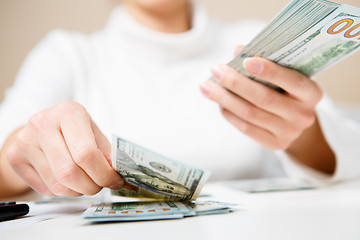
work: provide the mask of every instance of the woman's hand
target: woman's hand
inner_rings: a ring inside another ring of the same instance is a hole
[[[257,78],[271,83],[284,89],[286,93],[281,93],[248,78],[226,65],[218,65],[212,69],[213,76],[225,89],[214,82],[208,81],[201,85],[202,94],[219,104],[224,117],[243,133],[254,139],[267,148],[286,150],[304,131],[315,123],[316,117],[314,109],[317,103],[321,100],[323,93],[318,84],[296,71],[281,66],[263,58],[255,57],[244,60],[244,66],[248,73]]]
[[[111,146],[107,139],[98,128],[82,105],[74,102],[65,102],[36,114],[29,120],[28,124],[19,131],[15,139],[9,147],[6,152],[7,159],[14,170],[25,182],[35,190],[44,195],[51,196],[57,195],[68,196],[92,195],[97,193],[104,187],[108,187],[114,189],[118,189],[123,185],[123,181],[119,174],[111,167]]]

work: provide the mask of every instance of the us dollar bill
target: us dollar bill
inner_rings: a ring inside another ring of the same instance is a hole
[[[207,200],[203,201],[186,202],[164,201],[141,201],[123,202],[103,203],[90,206],[83,214],[83,218],[91,222],[112,222],[116,221],[120,222],[125,221],[142,221],[147,220],[170,219],[176,219],[186,217],[203,215],[228,213],[235,210],[236,205],[238,204],[222,202],[211,200]]]
[[[194,216],[195,212],[192,208],[185,204],[180,202],[172,202],[168,201],[164,202],[151,202],[147,201],[145,202],[126,202],[104,203],[96,205],[91,206],[84,212],[83,217],[88,220],[96,222],[117,221],[135,221],[146,220],[169,219],[173,219],[182,218],[186,216]]]
[[[151,198],[167,200],[186,201],[195,200],[199,195],[202,188],[210,175],[209,171],[203,170],[166,157],[149,150],[136,144],[113,135],[112,140],[112,160],[113,168],[121,175],[125,182],[124,188],[117,190],[112,190],[113,195],[128,197],[147,198]]]
[[[298,71],[306,76],[310,77],[324,70],[360,49],[360,8],[351,6],[344,4],[339,4],[324,0],[293,0],[248,44],[245,47],[241,53],[231,61],[228,65],[243,74],[249,77],[275,88],[277,87],[257,79],[255,79],[247,73],[243,65],[244,58],[257,56],[266,58],[281,65]]]

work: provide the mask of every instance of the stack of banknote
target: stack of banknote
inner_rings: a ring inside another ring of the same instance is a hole
[[[266,58],[272,61],[289,68],[294,69],[309,77],[327,68],[360,49],[360,8],[350,6],[343,4],[342,5],[324,0],[293,0],[246,46],[241,53],[228,64],[235,69],[245,75],[251,77],[246,71],[243,66],[243,60],[248,57],[258,56]]]
[[[92,222],[135,221],[170,219],[176,219],[186,217],[203,215],[228,213],[232,211],[234,204],[221,202],[209,201],[179,202],[169,201],[135,201],[130,202],[121,202],[93,205],[84,212],[83,217],[87,220]]]

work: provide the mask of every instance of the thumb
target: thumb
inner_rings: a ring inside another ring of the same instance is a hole
[[[92,119],[91,125],[95,138],[96,143],[98,147],[103,154],[106,159],[110,165],[111,166],[112,166],[111,155],[111,145],[109,141],[106,137],[100,130],[93,120]]]
[[[110,166],[112,166],[111,155],[111,145],[107,138],[105,136],[100,130],[94,122],[92,120],[92,128],[95,138],[96,143],[98,147],[108,162]],[[114,185],[109,186],[109,188],[115,190],[119,189],[124,186],[124,181],[121,176],[117,173],[115,169],[114,168],[114,172],[116,177],[112,178],[113,184]]]

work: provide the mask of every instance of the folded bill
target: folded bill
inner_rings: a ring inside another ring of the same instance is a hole
[[[112,192],[113,195],[128,197],[149,198],[180,201],[188,201],[195,200],[199,195],[202,188],[210,175],[210,172],[165,157],[114,135],[112,146],[112,163],[115,170],[121,175],[125,182],[124,188]]]

